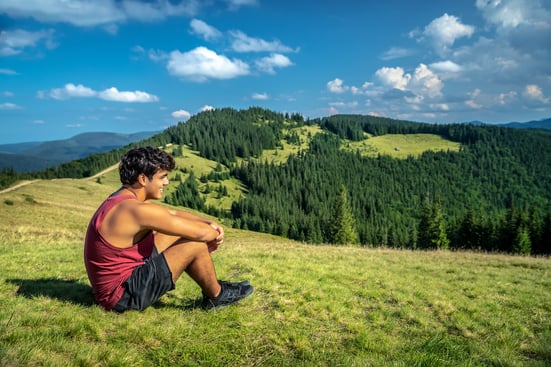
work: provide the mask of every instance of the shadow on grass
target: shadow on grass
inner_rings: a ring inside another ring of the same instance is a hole
[[[170,308],[176,308],[182,310],[191,310],[201,308],[202,301],[202,297],[194,299],[183,299],[174,295],[169,292],[160,299],[151,305],[150,307],[155,309]]]
[[[77,305],[88,306],[96,305],[92,295],[92,290],[90,286],[81,283],[77,280],[49,278],[41,279],[7,279],[7,282],[20,286],[16,294],[27,298],[46,297],[72,303]]]

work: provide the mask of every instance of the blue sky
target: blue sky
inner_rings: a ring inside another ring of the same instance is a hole
[[[369,114],[416,121],[443,123],[479,120],[491,123],[538,120],[551,117],[551,0],[428,0],[342,1],[194,0],[1,0],[0,9],[0,144],[63,139],[88,131],[105,131],[125,133],[161,130],[206,109],[228,107],[239,109],[258,106],[281,112],[297,112],[311,118],[341,113]]]

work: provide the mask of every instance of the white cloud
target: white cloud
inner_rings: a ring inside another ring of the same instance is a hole
[[[114,87],[109,88],[99,92],[92,89],[81,84],[76,85],[72,83],[68,83],[62,88],[57,88],[51,89],[48,94],[42,91],[38,93],[38,98],[44,98],[47,96],[54,99],[60,100],[64,100],[72,98],[92,98],[94,97],[109,101],[133,103],[139,103],[156,102],[160,99],[156,96],[142,91],[120,91]]]
[[[424,64],[420,64],[415,70],[413,74],[405,73],[401,67],[393,67],[395,68],[384,67],[376,71],[375,75],[383,85],[392,88],[402,91],[408,91],[420,96],[425,97],[434,98],[440,96],[443,84],[439,77]]]
[[[97,92],[90,88],[86,87],[81,84],[77,85],[71,83],[67,83],[63,88],[55,88],[50,91],[49,96],[54,99],[63,100],[75,97],[78,98],[82,98],[93,97],[97,96]]]
[[[156,102],[160,99],[158,97],[145,92],[139,91],[119,91],[116,87],[112,87],[98,93],[99,98],[109,101],[121,102],[130,103],[143,103]]]
[[[232,49],[237,52],[292,52],[293,50],[289,47],[282,44],[279,40],[275,40],[270,42],[259,38],[253,38],[248,36],[241,31],[231,31],[230,35],[232,39]]]
[[[45,0],[37,1],[3,0],[0,4],[0,13],[5,13],[12,17],[31,17],[39,21],[56,23],[61,22],[84,27],[121,23],[129,20],[148,21],[158,21],[170,16],[191,16],[197,13],[200,3],[196,1],[185,1],[175,4],[171,1],[161,0],[146,1],[126,0],[97,0],[93,1],[83,0]]]
[[[461,66],[452,61],[448,60],[445,61],[437,62],[430,64],[430,68],[435,70],[436,71],[448,73],[457,73],[461,71],[462,70]]]
[[[339,94],[344,92],[348,90],[348,87],[344,86],[344,81],[338,78],[335,79],[327,83],[327,88],[330,92]]]
[[[175,111],[171,114],[174,118],[179,119],[186,120],[190,118],[191,117],[191,113],[185,110],[181,109],[176,111]]]
[[[170,74],[181,77],[200,82],[206,81],[208,79],[230,79],[249,74],[249,65],[242,61],[237,59],[231,60],[225,56],[216,54],[215,52],[204,47],[198,47],[188,52],[184,53],[177,51],[171,52],[167,67]]]
[[[0,6],[0,11],[4,12],[13,17],[31,17],[39,21],[46,22],[64,22],[79,26],[90,26],[124,21],[125,17],[123,11],[117,7],[115,1],[105,0],[100,0],[93,2],[82,0],[54,0],[32,1],[8,0],[3,0]]]
[[[499,94],[497,99],[499,104],[504,106],[509,104],[515,101],[516,100],[518,95],[517,94],[515,91],[511,91],[506,93],[501,93]]]
[[[329,116],[330,115],[334,115],[339,114],[339,112],[335,107],[331,106],[328,111]]]
[[[212,106],[208,105],[204,105],[201,109],[201,112],[214,110],[215,108]]]
[[[502,1],[490,0],[476,0],[476,6],[482,13],[487,20],[501,27],[507,28],[512,27],[516,27],[524,22],[528,18],[530,13],[534,6],[539,7],[538,0],[533,0],[528,2],[524,0],[506,0]]]
[[[267,100],[269,97],[267,93],[255,93],[252,95],[252,99],[259,100]]]
[[[10,69],[1,69],[0,67],[0,74],[7,75],[17,75],[19,74],[15,71]]]
[[[383,60],[390,60],[407,57],[413,55],[415,52],[411,49],[396,47],[392,47],[384,53],[379,57]]]
[[[165,52],[160,50],[156,50],[150,49],[148,52],[148,57],[152,60],[156,62],[158,62],[166,60],[170,58],[170,56]]]
[[[387,67],[383,67],[376,71],[375,75],[381,82],[384,85],[401,90],[405,90],[411,78],[411,74],[405,74],[403,68],[399,67],[393,67],[395,68]]]
[[[481,90],[477,88],[474,91],[467,93],[469,95],[470,99],[466,101],[465,100],[465,104],[473,109],[478,109],[482,108],[482,105],[475,101],[480,95],[481,94]]]
[[[430,24],[426,26],[422,34],[429,39],[438,54],[444,54],[454,43],[458,38],[469,37],[474,33],[475,27],[468,25],[464,25],[457,17],[444,14],[444,15],[433,20]]]
[[[333,102],[329,103],[330,106],[335,108],[339,107],[344,108],[353,108],[358,106],[358,102],[356,101],[345,102],[343,101],[339,101],[337,102]]]
[[[20,109],[21,107],[13,103],[3,103],[1,104],[0,105],[0,110],[13,110]]]
[[[282,68],[287,67],[293,65],[289,58],[284,55],[276,53],[258,60],[255,63],[258,69],[267,73],[271,74],[275,74],[274,68]]]
[[[35,32],[31,32],[19,29],[15,30],[7,31],[0,31],[0,56],[10,56],[20,54],[24,49],[38,46],[39,43],[44,43],[46,47],[51,49],[56,47],[53,37],[54,31],[52,30],[43,30]]]
[[[434,110],[447,111],[449,111],[449,105],[445,103],[440,103],[436,104],[429,104],[429,107]]]
[[[442,95],[441,91],[443,87],[443,84],[439,77],[435,74],[424,64],[420,64],[416,69],[407,88],[416,94],[433,98],[437,97]]]
[[[217,29],[215,27],[211,26],[203,21],[198,19],[192,19],[190,23],[191,29],[191,33],[199,36],[206,41],[210,41],[218,39],[222,37],[222,33]]]
[[[242,6],[246,6],[257,5],[257,0],[226,0],[230,9],[235,10]]]
[[[539,86],[534,84],[529,84],[531,85],[526,85],[524,90],[524,94],[528,99],[546,104],[550,102],[551,100],[551,99],[545,96],[542,90]]]

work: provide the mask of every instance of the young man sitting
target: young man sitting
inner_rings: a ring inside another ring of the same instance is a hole
[[[202,308],[208,310],[226,306],[252,294],[253,288],[248,281],[233,283],[218,280],[211,255],[224,241],[224,229],[216,222],[182,211],[173,210],[149,201],[161,199],[164,187],[169,184],[168,173],[176,167],[172,156],[157,148],[146,147],[132,149],[122,157],[119,168],[122,187],[103,202],[90,221],[86,235],[84,250],[84,261],[95,299],[105,309],[120,312],[133,309],[142,310],[151,305],[167,292],[175,288],[176,281],[184,271],[199,285],[203,294]]]

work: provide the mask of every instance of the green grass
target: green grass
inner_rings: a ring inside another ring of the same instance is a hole
[[[388,134],[380,136],[374,137],[368,135],[368,138],[358,142],[349,142],[344,145],[343,149],[355,152],[359,150],[362,155],[374,157],[381,154],[403,159],[409,156],[417,157],[426,151],[459,151],[460,144],[445,139],[437,135],[429,134]]]
[[[263,234],[227,229],[227,243],[214,255],[219,277],[225,279],[250,279],[256,289],[254,295],[236,306],[213,312],[204,312],[199,307],[200,291],[185,275],[177,284],[177,288],[144,312],[129,312],[122,315],[105,312],[93,303],[82,259],[82,242],[88,219],[104,197],[116,189],[118,185],[111,171],[98,183],[93,180],[64,180],[40,181],[0,195],[0,366],[547,366],[551,364],[551,263],[550,259],[447,251],[430,252],[307,245]]]

